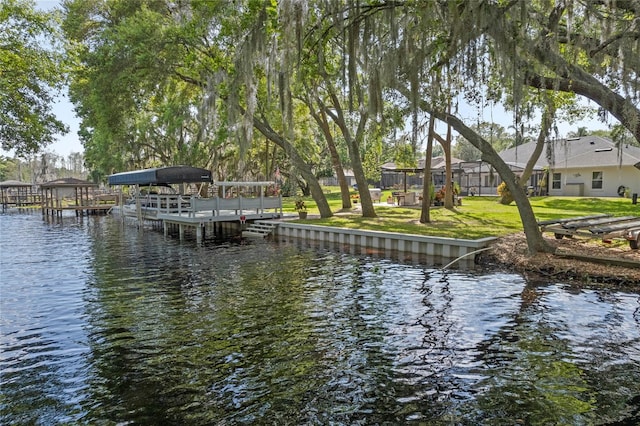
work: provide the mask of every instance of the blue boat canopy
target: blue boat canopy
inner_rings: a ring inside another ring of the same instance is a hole
[[[155,168],[133,171],[118,173],[109,176],[108,181],[109,185],[139,185],[143,186],[154,185],[164,185],[184,183],[212,183],[212,175],[210,171],[205,169],[186,166],[171,166],[169,167]]]

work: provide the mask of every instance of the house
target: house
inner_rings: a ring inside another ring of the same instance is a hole
[[[594,135],[582,137],[558,140],[547,142],[545,149],[536,164],[536,168],[548,170],[546,178],[532,186],[541,186],[540,193],[557,196],[574,196],[617,197],[623,195],[626,189],[628,193],[640,193],[640,148],[626,144],[619,149],[611,140]],[[500,157],[508,164],[523,164],[527,162],[536,146],[534,141],[501,152]]]

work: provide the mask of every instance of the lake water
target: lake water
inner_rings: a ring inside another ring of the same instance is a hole
[[[492,424],[640,424],[640,292],[576,288],[561,282],[529,282],[518,273],[450,270],[445,273],[429,265],[412,264],[279,242],[219,243],[208,241],[201,247],[148,230],[141,232],[110,217],[75,218],[45,221],[40,214],[0,214],[0,424],[321,424]]]

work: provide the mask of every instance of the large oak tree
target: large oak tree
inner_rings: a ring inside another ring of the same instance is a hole
[[[56,134],[62,134],[68,131],[67,126],[57,118],[52,109],[56,96],[63,86],[66,70],[66,62],[55,11],[51,12],[36,10],[33,2],[26,0],[3,0],[0,4],[0,144],[5,151],[14,150],[17,156],[24,156],[35,153],[55,141]]]

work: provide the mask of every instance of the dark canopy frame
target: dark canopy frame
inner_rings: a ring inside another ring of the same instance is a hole
[[[213,183],[211,171],[205,169],[186,166],[171,166],[169,167],[155,168],[125,172],[114,174],[109,176],[108,181],[109,185],[138,185],[142,186],[159,185],[165,185],[185,183]]]

